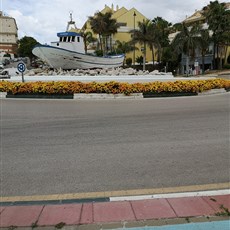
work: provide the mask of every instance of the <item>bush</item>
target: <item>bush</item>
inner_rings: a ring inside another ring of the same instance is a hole
[[[230,64],[230,54],[227,59],[227,63]]]
[[[143,63],[143,56],[139,56],[136,58],[136,62],[140,64],[138,65],[142,65]]]
[[[230,69],[230,64],[226,64],[222,67],[225,69]]]
[[[103,51],[101,50],[96,50],[95,53],[95,55],[100,57],[103,56]]]
[[[126,65],[130,67],[132,64],[132,58],[127,58],[126,61]]]
[[[110,93],[115,94],[122,93],[128,95],[132,93],[138,93],[151,92],[155,93],[168,92],[190,92],[194,93],[201,92],[212,89],[216,89],[221,88],[230,89],[230,80],[222,79],[213,79],[209,80],[198,80],[167,82],[134,83],[132,84],[112,81],[103,83],[92,82],[88,83],[76,82],[27,82],[25,83],[4,81],[0,82],[0,92],[6,92],[14,94],[29,94],[33,93],[38,94],[62,94],[85,93]]]

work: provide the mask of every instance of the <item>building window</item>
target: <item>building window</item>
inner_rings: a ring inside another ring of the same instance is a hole
[[[117,27],[125,26],[123,27],[127,26],[127,23],[125,23],[120,22],[116,24],[119,26]]]
[[[80,42],[80,37],[77,37],[77,42]]]
[[[75,42],[75,36],[72,36],[72,42]]]

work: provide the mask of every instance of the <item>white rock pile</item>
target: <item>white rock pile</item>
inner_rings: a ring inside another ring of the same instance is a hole
[[[151,71],[153,72],[138,70],[131,68],[124,68],[118,67],[120,68],[106,69],[94,69],[82,70],[84,69],[69,70],[55,69],[57,70],[43,69],[36,69],[28,70],[25,74],[25,75],[30,76],[77,76],[100,76],[104,75],[109,76],[130,75],[172,75],[172,72],[160,72],[157,70]]]

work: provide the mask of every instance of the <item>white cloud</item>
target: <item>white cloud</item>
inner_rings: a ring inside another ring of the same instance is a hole
[[[51,41],[56,40],[56,33],[66,29],[67,22],[69,19],[69,12],[73,12],[74,21],[76,21],[77,27],[81,28],[88,17],[92,15],[97,11],[103,9],[105,5],[111,6],[113,4],[115,8],[116,5],[123,6],[129,9],[134,7],[144,15],[150,19],[160,16],[172,23],[180,22],[185,19],[186,15],[189,16],[194,13],[196,9],[200,9],[209,3],[209,0],[149,0],[125,0],[127,1],[119,0],[86,0],[82,1],[76,0],[54,0],[50,1],[44,0],[0,0],[1,11],[15,18],[19,29],[19,38],[23,36],[31,36],[41,43],[48,43]]]
[[[34,37],[36,40],[41,41],[44,43],[46,38],[55,38],[55,34],[56,32],[55,28],[53,28],[52,24],[46,23],[48,22],[43,22],[43,20],[39,20],[39,18],[37,18],[31,15],[23,15],[23,13],[18,10],[10,10],[8,13],[8,14],[16,19],[17,24],[18,28],[19,38],[26,36]]]

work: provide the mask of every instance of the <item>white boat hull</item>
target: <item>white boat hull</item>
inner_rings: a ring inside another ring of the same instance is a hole
[[[40,58],[51,66],[53,68],[57,68],[55,69],[61,68],[66,70],[71,69],[81,69],[102,68],[114,68],[123,65],[124,57],[124,55],[109,56],[105,57],[101,57],[85,54],[72,51],[65,49],[60,48],[46,45],[37,45],[32,51],[32,53],[36,56]]]

